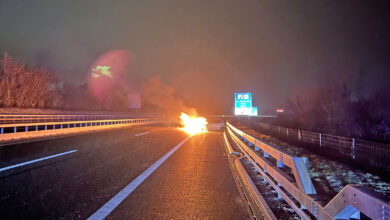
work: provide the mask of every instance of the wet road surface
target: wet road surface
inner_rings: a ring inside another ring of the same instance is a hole
[[[164,155],[189,136],[178,129],[155,126],[151,127],[136,127],[96,133],[0,147],[0,169],[20,164],[0,172],[0,211],[2,219],[28,218],[51,219],[85,219],[92,215]],[[210,132],[191,137],[151,174],[108,215],[108,219],[187,219],[191,218],[202,219],[244,219],[249,217],[237,190],[231,173],[220,133]],[[32,163],[24,164],[27,160]],[[65,152],[71,153],[58,155]]]

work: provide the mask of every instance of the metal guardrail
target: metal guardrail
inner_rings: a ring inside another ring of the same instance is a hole
[[[75,133],[95,130],[99,130],[107,128],[151,124],[160,122],[158,119],[142,118],[135,119],[123,119],[101,120],[75,121],[46,122],[26,123],[4,124],[0,124],[0,142],[10,141],[17,139],[33,138],[53,135],[60,134]]]
[[[227,125],[237,134],[245,140],[245,142],[249,142],[249,146],[255,146],[256,151],[262,150],[265,158],[272,156],[277,162],[277,167],[281,168],[285,165],[292,169],[296,182],[300,190],[301,190],[307,194],[316,194],[316,192],[313,185],[308,172],[308,159],[304,157],[296,157],[286,152],[282,151],[276,147],[266,143],[253,137],[238,129],[233,126],[227,121]]]
[[[389,201],[384,201],[389,198],[383,198],[380,194],[365,186],[353,185],[348,185],[341,191],[327,204],[323,206],[312,197],[303,191],[297,184],[299,185],[298,181],[295,183],[279,168],[277,164],[273,164],[264,157],[260,156],[256,151],[256,147],[267,144],[269,148],[263,147],[268,153],[273,151],[283,153],[274,146],[261,142],[255,138],[236,128],[227,122],[227,129],[229,134],[236,143],[247,158],[255,167],[257,172],[261,174],[265,181],[269,183],[278,193],[278,197],[284,199],[295,211],[302,219],[312,219],[313,216],[318,219],[348,219],[354,217],[360,218],[360,211],[372,219],[390,219],[390,206]],[[299,169],[303,169],[308,168],[295,165]],[[276,154],[274,153],[274,158],[277,159]],[[244,142],[249,142],[248,146]],[[255,145],[255,149],[250,147]]]
[[[317,145],[320,150],[325,150],[343,157],[364,162],[367,162],[375,166],[383,167],[387,168],[390,164],[390,145],[379,143],[366,141],[358,139],[332,135],[301,130],[276,126],[260,122],[252,122],[256,125],[260,126],[261,129],[267,130],[273,133],[291,140],[309,144]]]
[[[237,171],[236,175],[241,177],[243,184],[247,189],[250,197],[261,212],[261,214],[265,219],[270,220],[277,220],[277,218],[268,205],[268,203],[266,202],[261,194],[255,184],[250,177],[248,173],[245,169],[241,161],[241,160],[246,157],[241,154],[243,153],[234,152],[232,147],[227,137],[226,132],[223,133],[224,138],[224,142],[228,152],[230,155],[234,155],[238,156],[234,161],[234,165]]]
[[[130,115],[125,115],[121,114],[115,115],[90,114],[43,114],[45,115],[39,114],[0,114],[0,123],[8,123],[27,122],[25,123],[32,122],[36,122],[59,121],[72,121],[97,120],[120,119],[127,119],[134,118],[134,116]]]

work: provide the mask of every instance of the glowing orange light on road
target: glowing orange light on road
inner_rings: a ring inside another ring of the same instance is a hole
[[[206,119],[202,117],[198,117],[190,116],[184,113],[181,113],[181,117],[180,117],[182,121],[181,122],[184,127],[180,128],[184,131],[192,135],[199,133],[202,133],[207,132],[207,126],[206,128],[207,122],[207,120]]]

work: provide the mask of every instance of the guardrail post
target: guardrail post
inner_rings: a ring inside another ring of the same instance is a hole
[[[61,130],[63,128],[63,124],[61,124],[60,126]]]
[[[35,129],[37,132],[38,130],[38,126],[36,124]]]
[[[25,126],[25,132],[28,132],[28,126]]]
[[[45,130],[47,130],[47,125],[45,125]]]
[[[275,190],[277,191],[277,197],[278,199],[282,199],[282,195],[279,190]],[[280,187],[281,185],[282,187],[282,185],[278,183],[277,185]]]
[[[55,127],[55,123],[53,126],[53,130],[57,129]]]
[[[2,126],[1,130],[1,134],[5,133],[4,132],[4,128]]]
[[[16,133],[16,127],[14,127],[14,133]]]
[[[360,211],[354,207],[350,205],[347,205],[344,209],[339,212],[335,217],[335,219],[360,219]],[[385,219],[384,217],[383,219]]]
[[[355,138],[352,138],[352,159],[355,159],[356,155],[355,154],[355,146],[356,146],[355,142]]]

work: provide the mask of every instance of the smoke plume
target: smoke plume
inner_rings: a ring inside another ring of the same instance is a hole
[[[178,120],[182,111],[190,115],[197,116],[197,112],[195,108],[187,106],[184,102],[175,96],[175,89],[167,85],[162,82],[159,76],[154,76],[147,81],[143,86],[142,91],[142,99],[143,105],[145,109],[152,110],[157,113],[158,113],[167,118],[170,122],[174,122]]]

